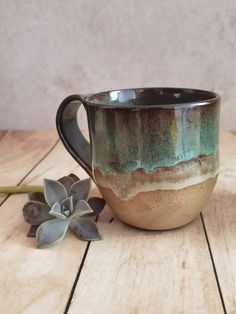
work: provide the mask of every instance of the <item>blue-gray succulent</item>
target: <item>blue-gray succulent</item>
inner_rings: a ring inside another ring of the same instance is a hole
[[[32,225],[32,226],[28,234],[30,236],[34,236],[36,231],[37,247],[42,248],[60,242],[64,237],[67,230],[71,228],[78,237],[84,240],[92,241],[101,239],[96,223],[88,217],[90,216],[99,214],[105,205],[105,201],[101,198],[95,197],[88,199],[89,192],[91,185],[91,179],[80,180],[77,176],[72,174],[62,178],[57,181],[54,180],[44,179],[44,193],[39,192],[29,193],[29,202],[27,202],[23,208],[23,214],[26,221]]]

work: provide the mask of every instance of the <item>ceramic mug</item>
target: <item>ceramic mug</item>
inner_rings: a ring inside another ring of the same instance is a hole
[[[61,104],[58,110],[56,121],[59,135],[63,143],[69,152],[95,182],[103,197],[111,208],[121,220],[131,225],[146,229],[170,229],[185,225],[194,219],[204,207],[209,199],[215,185],[218,173],[218,149],[220,96],[212,92],[192,89],[170,88],[139,88],[116,90],[98,93],[85,97],[74,95],[67,97]],[[82,102],[87,112],[90,140],[90,145],[80,131],[77,121],[77,111]]]

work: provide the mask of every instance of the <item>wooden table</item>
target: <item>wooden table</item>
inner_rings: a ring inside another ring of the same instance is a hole
[[[27,199],[27,195],[0,196],[0,249],[0,314],[19,313],[43,313],[114,314],[134,314],[211,313],[236,313],[236,134],[224,132],[221,137],[221,171],[218,183],[210,202],[201,215],[192,223],[176,230],[159,232],[141,231],[121,223],[113,214],[107,206],[98,219],[98,227],[105,240],[89,243],[78,240],[70,231],[61,244],[52,248],[39,250],[35,248],[35,239],[25,237],[29,227],[23,220],[22,207]],[[71,172],[77,174],[83,179],[86,175],[67,152],[59,141],[55,132],[46,132],[42,131],[26,132],[9,131],[0,133],[0,185],[41,184],[44,177],[56,179]],[[93,193],[98,193],[94,187]]]

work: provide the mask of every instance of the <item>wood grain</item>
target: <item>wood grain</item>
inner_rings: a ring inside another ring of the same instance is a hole
[[[33,167],[37,163],[44,157],[57,141],[57,137],[56,132],[52,131],[8,131],[0,134],[0,185],[17,185],[22,179]],[[0,195],[0,205],[4,199],[5,199],[6,195]]]
[[[220,168],[220,175],[211,201],[203,213],[203,216],[216,268],[224,300],[227,313],[236,313],[236,132],[228,133],[224,132],[221,137],[220,154],[221,167]]]
[[[107,206],[99,219],[99,228],[105,240],[91,243],[75,291],[68,313],[105,314],[122,313],[126,314],[199,313],[215,314],[224,312],[201,220],[199,217],[192,223],[182,228],[170,231],[156,232],[141,231],[126,225],[116,219],[112,220],[113,214]],[[27,195],[11,195],[0,208],[1,214],[0,243],[0,313],[63,313],[69,298],[72,286],[84,255],[87,243],[78,240],[72,233],[68,233],[61,244],[50,249],[39,250],[35,249],[35,239],[25,237],[29,226],[23,220],[21,208],[27,199]],[[221,139],[221,174],[211,201],[203,213],[204,222],[227,313],[236,313],[236,171],[236,134],[224,133]],[[20,140],[19,132],[0,133],[0,184],[17,184],[44,155],[41,151],[50,149],[55,141],[55,133],[39,132],[29,132],[27,138]],[[35,168],[22,183],[27,184],[41,184],[44,177],[56,179],[61,176],[73,172],[83,178],[87,176],[59,143]],[[93,193],[99,193],[95,189]]]
[[[110,224],[109,222],[113,215],[108,208],[99,218],[99,228],[105,240],[98,242],[92,242],[79,280],[69,312],[82,314],[89,313],[105,314],[132,313],[148,314],[185,313],[213,313],[223,313],[222,307],[201,222],[199,217],[192,223],[185,227],[170,231],[156,232],[141,231],[123,224],[115,218]]]
[[[35,239],[25,237],[29,227],[24,221],[22,214],[22,207],[27,199],[27,195],[11,195],[0,208],[1,212],[0,245],[1,252],[0,259],[0,313],[31,313],[63,313],[69,297],[71,289],[81,262],[87,243],[79,240],[69,231],[63,242],[59,245],[53,248],[40,250],[35,248]],[[45,177],[56,179],[71,172],[73,172],[82,178],[87,176],[67,152],[60,142],[54,149],[30,174],[23,183],[32,184],[42,184],[42,179]]]

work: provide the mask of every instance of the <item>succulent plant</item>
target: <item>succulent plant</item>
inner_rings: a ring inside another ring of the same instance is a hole
[[[27,222],[32,225],[28,233],[28,236],[36,236],[37,242],[37,247],[42,248],[57,243],[62,240],[69,226],[80,239],[92,241],[101,239],[96,223],[88,216],[98,215],[104,207],[105,203],[103,199],[96,197],[88,198],[89,192],[91,185],[91,179],[80,180],[77,176],[71,174],[68,176],[62,177],[57,181],[46,179],[44,179],[44,193],[40,192],[34,192],[29,194],[29,201],[23,206],[23,214],[26,221]]]

